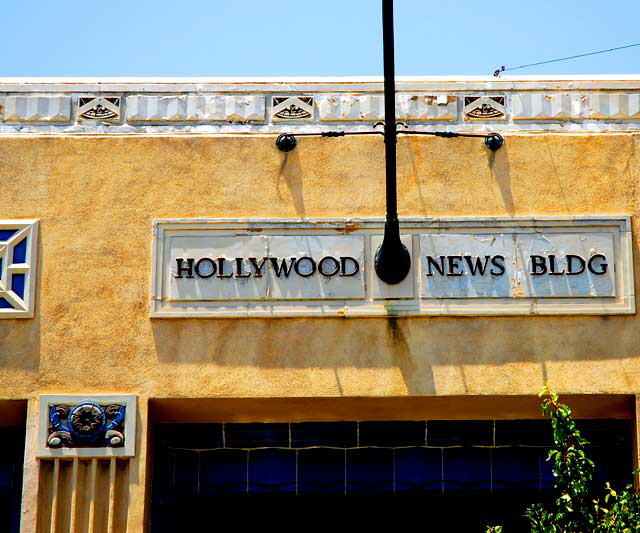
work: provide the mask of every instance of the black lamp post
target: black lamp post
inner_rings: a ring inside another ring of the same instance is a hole
[[[379,278],[387,284],[396,284],[405,279],[411,269],[411,257],[409,251],[400,239],[399,224],[397,210],[397,185],[396,154],[397,132],[395,109],[395,77],[394,54],[393,0],[382,0],[383,30],[385,121],[384,130],[386,185],[386,218],[383,242],[378,249],[375,256],[375,270]]]

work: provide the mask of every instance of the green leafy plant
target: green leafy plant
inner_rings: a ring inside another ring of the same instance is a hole
[[[551,419],[554,445],[549,454],[548,460],[552,462],[552,469],[555,480],[554,489],[557,495],[553,501],[545,504],[539,503],[531,505],[525,512],[524,516],[529,520],[531,533],[640,533],[640,496],[630,484],[619,494],[606,482],[604,500],[593,499],[592,487],[594,468],[594,464],[584,452],[588,442],[582,436],[577,428],[570,409],[567,405],[560,403],[558,395],[545,388],[541,393],[543,414]],[[502,526],[492,526],[487,528],[487,533],[502,533]]]

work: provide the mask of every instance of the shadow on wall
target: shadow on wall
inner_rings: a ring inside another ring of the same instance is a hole
[[[302,167],[300,161],[299,150],[293,150],[293,151],[282,154],[282,163],[279,170],[276,188],[279,199],[282,199],[281,180],[285,183],[290,193],[296,213],[300,216],[305,216],[305,210],[303,188],[303,176]]]
[[[424,318],[305,319],[152,319],[152,330],[159,363],[210,364],[221,366],[243,366],[267,369],[305,368],[330,369],[346,368],[365,369],[397,368],[402,375],[409,394],[435,394],[434,369],[479,365],[503,365],[513,363],[534,363],[539,365],[540,383],[531,385],[538,388],[546,379],[545,364],[554,361],[597,361],[627,357],[637,352],[638,330],[636,317],[422,317]],[[464,372],[457,372],[458,378],[464,380]]]
[[[487,151],[487,160],[489,168],[495,184],[500,192],[505,210],[512,217],[515,213],[515,208],[513,199],[509,160],[508,146],[506,145],[496,152]]]

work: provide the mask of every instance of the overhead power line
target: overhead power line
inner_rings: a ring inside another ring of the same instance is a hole
[[[508,67],[502,66],[495,70],[493,74],[495,77],[499,77],[501,72],[515,70],[535,66],[568,60],[583,57],[605,53],[633,47],[640,46],[640,42],[628,45],[622,46],[603,50],[580,54],[566,57],[549,60],[512,67]]]

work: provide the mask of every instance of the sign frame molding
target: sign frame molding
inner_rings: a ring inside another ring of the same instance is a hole
[[[433,298],[421,300],[418,282],[420,267],[412,268],[415,295],[413,299],[393,297],[394,286],[389,286],[389,297],[340,300],[275,300],[201,301],[198,305],[173,302],[164,297],[165,238],[172,233],[202,231],[222,235],[248,236],[253,235],[365,235],[365,260],[363,268],[367,290],[377,281],[369,255],[372,236],[383,236],[385,218],[312,218],[298,219],[276,218],[186,218],[154,219],[152,223],[153,246],[150,305],[150,318],[252,318],[430,316],[591,315],[635,314],[632,225],[630,215],[598,215],[562,216],[547,216],[408,218],[401,219],[401,236],[411,234],[415,250],[419,250],[420,233],[448,233],[457,231],[466,234],[509,233],[558,234],[611,232],[614,237],[616,268],[615,272],[616,296],[610,297]],[[420,256],[414,253],[414,262]]]

